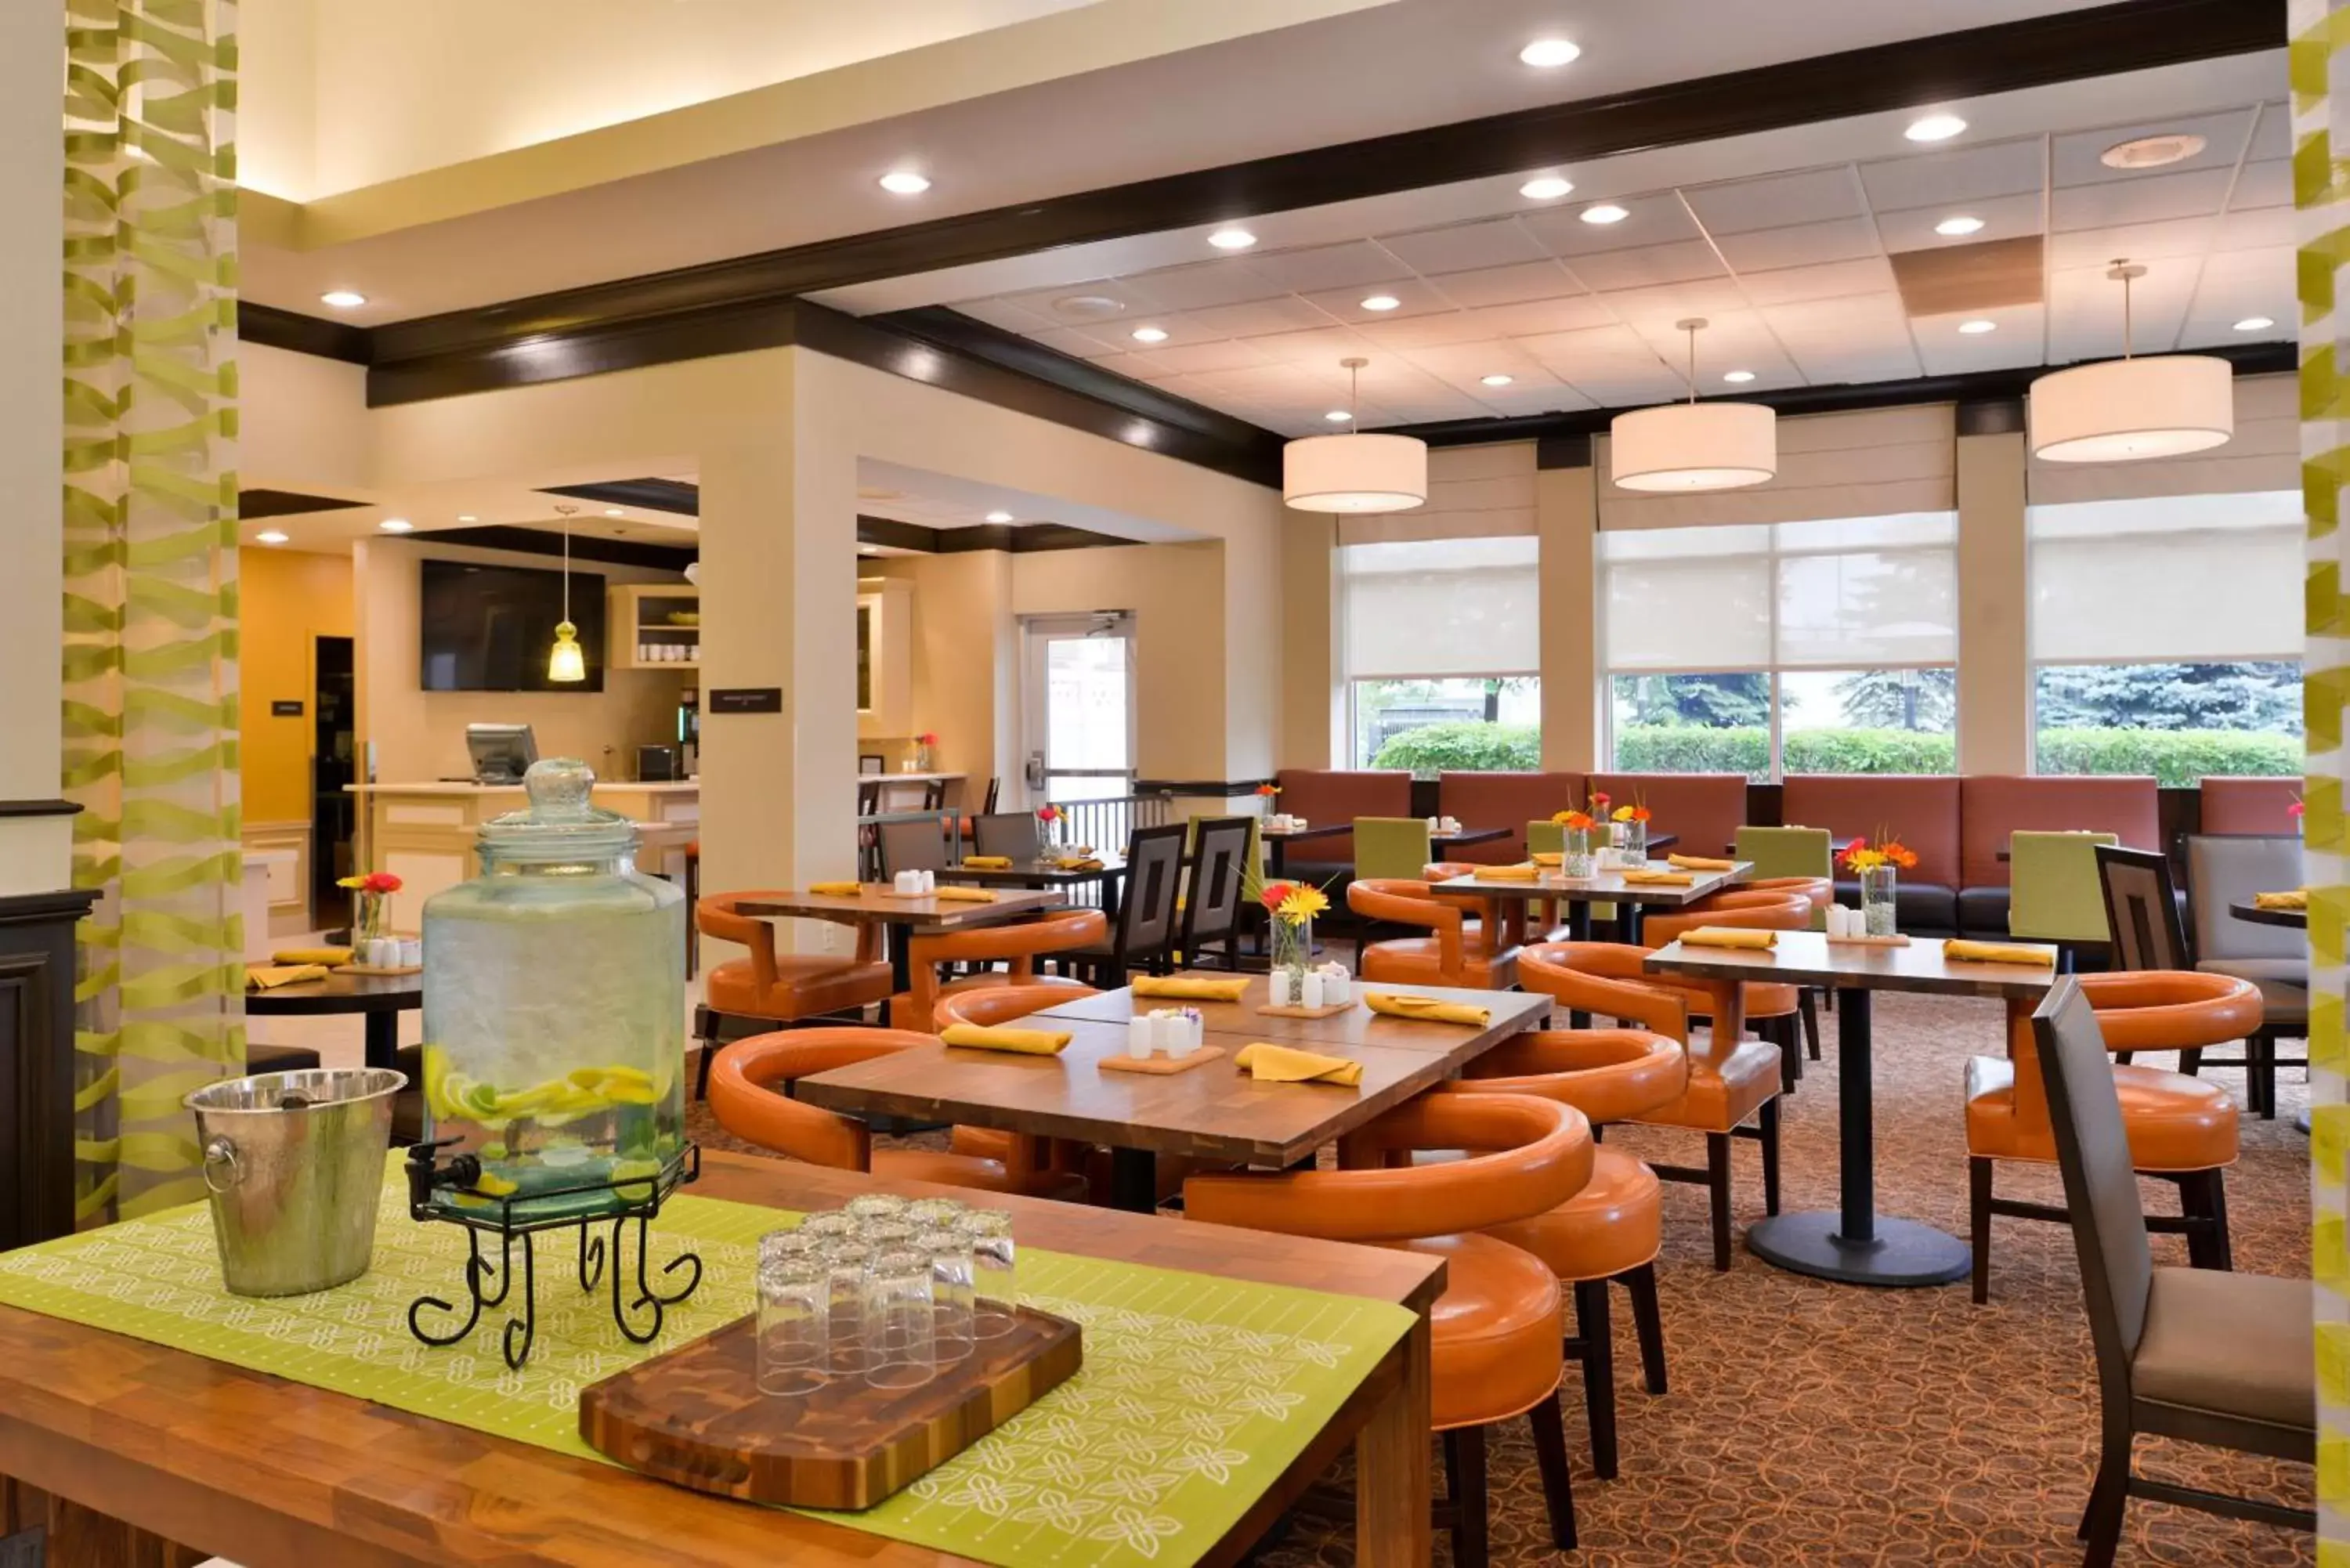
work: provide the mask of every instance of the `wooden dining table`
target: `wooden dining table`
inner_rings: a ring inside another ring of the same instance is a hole
[[[1501,1041],[1547,1021],[1552,1002],[1544,994],[1414,987],[1384,988],[1484,1007],[1490,1017],[1482,1028],[1375,1014],[1360,1002],[1327,1019],[1310,1020],[1258,1013],[1268,998],[1269,977],[1254,976],[1239,1003],[1136,998],[1128,987],[1076,1000],[1020,1021],[1022,1027],[1066,1031],[1073,1038],[1059,1054],[1047,1055],[934,1045],[918,1046],[795,1080],[796,1097],[840,1112],[973,1126],[1107,1146],[1112,1151],[1113,1204],[1140,1213],[1157,1207],[1157,1158],[1165,1154],[1275,1169],[1293,1165],[1385,1111],[1451,1076]],[[1101,1061],[1128,1052],[1128,1023],[1137,1012],[1182,1005],[1200,1009],[1206,1042],[1222,1054],[1182,1073],[1155,1074],[1104,1069]],[[1262,1083],[1233,1065],[1238,1051],[1259,1039],[1361,1062],[1363,1081],[1357,1085]]]
[[[863,884],[856,894],[819,893],[798,888],[738,903],[737,913],[754,919],[803,919],[853,925],[879,924],[887,929],[894,989],[902,992],[911,986],[908,945],[912,935],[967,929],[1025,919],[1066,906],[1066,895],[1057,888],[1011,888],[996,890],[993,901],[983,902],[896,893],[890,883]]]
[[[1620,868],[1603,869],[1587,877],[1570,878],[1548,867],[1533,879],[1496,879],[1473,874],[1434,883],[1431,890],[1441,895],[1472,896],[1495,901],[1510,923],[1508,940],[1513,945],[1524,940],[1526,909],[1536,901],[1555,901],[1565,906],[1570,940],[1589,940],[1591,905],[1608,902],[1619,907],[1626,942],[1638,943],[1640,917],[1649,908],[1681,908],[1749,879],[1753,863],[1738,860],[1730,869],[1692,871],[1687,885],[1627,882]],[[1655,870],[1672,870],[1668,862],[1650,862]]]
[[[692,1492],[636,1473],[56,1317],[0,1306],[0,1560],[14,1563],[9,1537],[36,1527],[47,1530],[47,1568],[185,1568],[216,1553],[248,1568],[937,1568],[972,1561],[802,1515]],[[1446,1284],[1440,1257],[994,1195],[989,1203],[1012,1211],[1022,1245],[1399,1304],[1418,1319],[1202,1561],[1235,1563],[1351,1445],[1356,1469],[1357,1562],[1378,1568],[1423,1568],[1430,1558],[1430,1309]],[[967,1190],[724,1153],[704,1154],[699,1192],[740,1202],[802,1210],[837,1206],[863,1191],[968,1198]]]

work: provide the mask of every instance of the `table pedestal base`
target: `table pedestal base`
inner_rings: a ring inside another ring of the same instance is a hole
[[[1890,1287],[1921,1287],[1950,1283],[1970,1273],[1971,1258],[1969,1246],[1960,1239],[1918,1222],[1878,1215],[1873,1219],[1874,1240],[1857,1244],[1844,1240],[1842,1216],[1833,1210],[1784,1214],[1757,1222],[1746,1231],[1749,1249],[1766,1262],[1796,1272],[1842,1282]]]

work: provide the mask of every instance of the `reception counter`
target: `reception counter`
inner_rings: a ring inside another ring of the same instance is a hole
[[[399,875],[404,886],[390,900],[390,922],[396,930],[419,930],[422,902],[435,892],[478,874],[473,849],[480,823],[527,806],[523,788],[453,782],[348,786],[361,798],[359,866]],[[632,819],[639,830],[639,868],[683,883],[684,846],[699,833],[699,783],[598,783],[593,788],[593,804]]]

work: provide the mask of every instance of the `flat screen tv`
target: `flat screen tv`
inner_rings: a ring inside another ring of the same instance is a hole
[[[425,691],[601,691],[604,684],[605,584],[601,575],[572,571],[569,611],[586,658],[587,680],[577,683],[554,683],[547,680],[548,659],[564,606],[562,575],[555,571],[428,558],[421,562],[421,686]]]

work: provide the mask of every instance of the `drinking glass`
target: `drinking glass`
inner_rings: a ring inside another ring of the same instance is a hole
[[[974,1347],[974,1262],[972,1238],[965,1232],[949,1227],[924,1231],[916,1240],[916,1248],[927,1255],[931,1264],[935,1312],[936,1356],[941,1365],[959,1360],[970,1355]]]
[[[973,1328],[977,1339],[997,1338],[1013,1331],[1017,1303],[1016,1278],[1016,1254],[1011,1214],[1003,1210],[969,1210],[954,1227],[971,1239],[973,1257],[974,1300]]]
[[[811,1234],[801,1229],[775,1231],[762,1236],[759,1245],[759,1256],[762,1263],[775,1258],[820,1256],[832,1244],[830,1239],[819,1234]]]
[[[956,1199],[939,1198],[917,1199],[909,1204],[903,1214],[905,1220],[920,1231],[932,1231],[951,1228],[962,1213],[967,1211],[968,1206]]]
[[[844,1212],[860,1222],[900,1218],[908,1206],[908,1200],[894,1194],[883,1193],[866,1193],[850,1199],[844,1207]]]
[[[911,1247],[920,1229],[899,1217],[861,1221],[857,1238],[879,1252],[902,1251]]]
[[[757,1270],[756,1385],[762,1393],[779,1396],[806,1396],[827,1381],[830,1366],[830,1263],[818,1257],[784,1253],[768,1255],[764,1248]]]
[[[832,1240],[849,1240],[856,1236],[860,1222],[844,1211],[835,1210],[808,1214],[796,1229],[800,1233]]]
[[[853,1376],[865,1371],[868,1363],[864,1335],[866,1283],[874,1251],[860,1241],[836,1239],[827,1241],[830,1365],[835,1376]]]
[[[864,1327],[867,1382],[877,1387],[900,1389],[919,1386],[936,1375],[935,1298],[930,1256],[910,1248],[875,1255],[866,1277]]]

